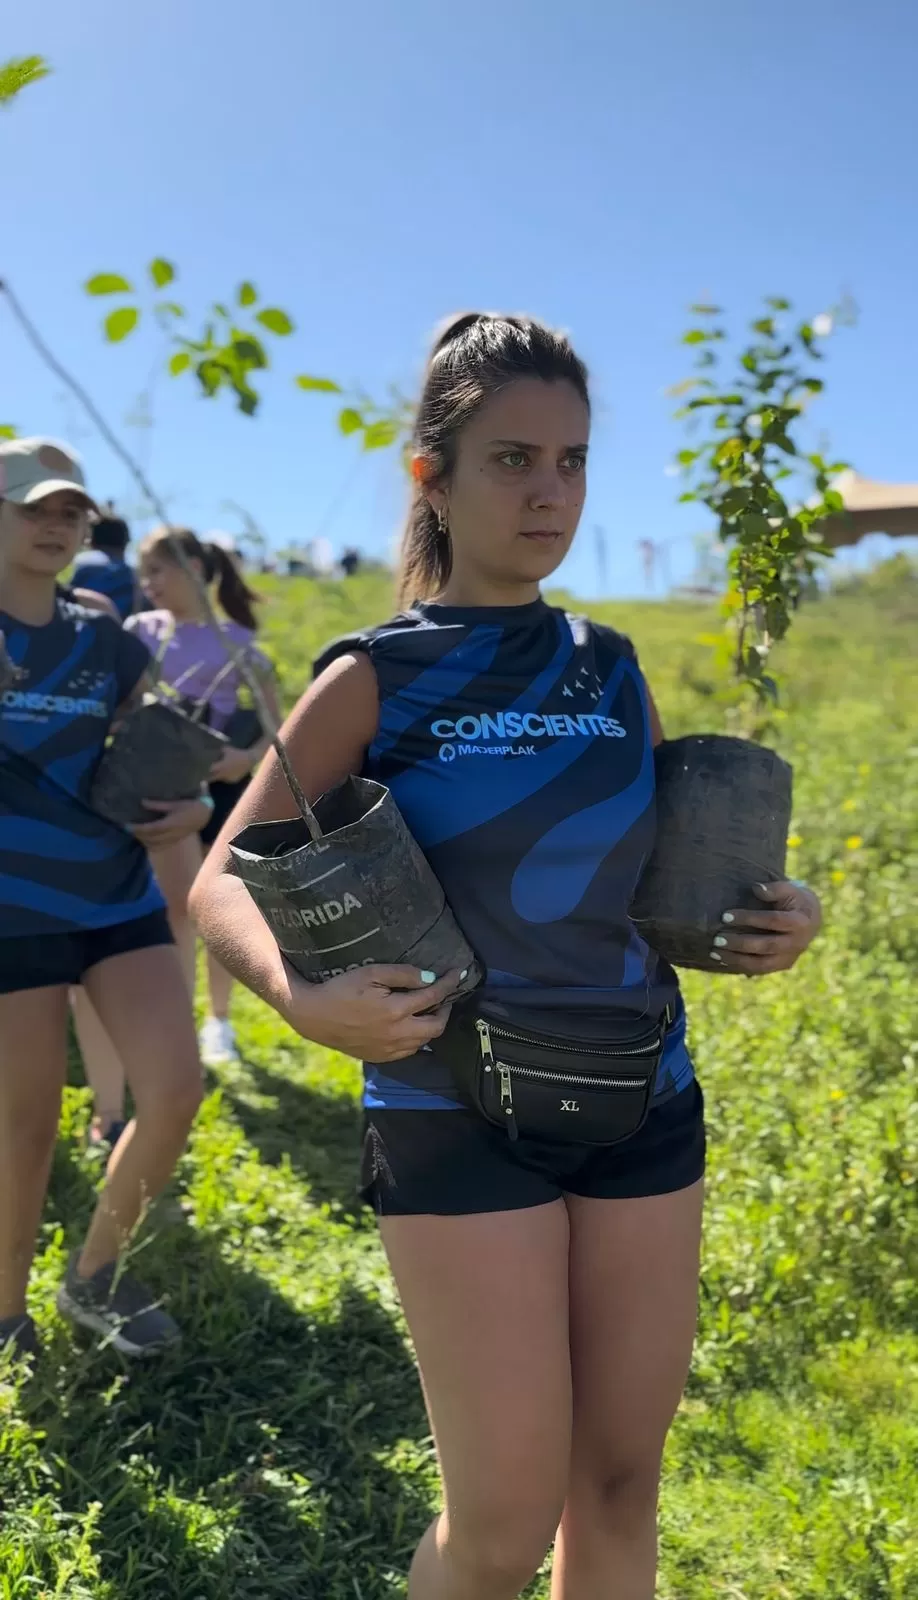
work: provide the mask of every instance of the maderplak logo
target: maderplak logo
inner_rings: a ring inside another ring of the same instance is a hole
[[[597,713],[582,713],[577,715],[510,711],[499,713],[461,716],[456,719],[438,718],[429,725],[434,738],[441,741],[438,754],[441,762],[449,763],[461,756],[484,755],[534,756],[539,740],[577,737],[585,739],[626,737],[626,730],[617,720]]]

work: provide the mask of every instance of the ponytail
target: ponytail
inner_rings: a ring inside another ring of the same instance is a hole
[[[217,580],[217,599],[222,609],[231,620],[250,631],[257,631],[258,619],[254,608],[259,602],[261,597],[247,585],[229,553],[219,544],[211,543],[204,546],[206,561],[205,571],[209,581]]]
[[[414,602],[431,598],[440,592],[447,582],[452,570],[452,548],[448,530],[440,526],[436,512],[417,484],[402,538],[397,579],[397,601],[401,608],[410,607]]]

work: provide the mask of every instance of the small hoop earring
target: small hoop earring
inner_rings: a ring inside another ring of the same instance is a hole
[[[438,529],[439,534],[445,538],[449,538],[449,529],[448,516],[445,508],[441,508],[436,512]]]

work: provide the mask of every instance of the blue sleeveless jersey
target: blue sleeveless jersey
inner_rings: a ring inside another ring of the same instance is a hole
[[[654,766],[645,686],[631,642],[611,630],[538,602],[519,607],[463,609],[425,603],[373,630],[336,641],[316,663],[316,672],[350,650],[368,653],[378,679],[380,703],[379,729],[366,757],[363,774],[388,786],[486,972],[483,994],[532,1027],[587,1040],[601,1039],[610,1018],[658,1019],[669,1002],[676,1006],[657,1091],[661,1100],[686,1087],[694,1074],[685,1044],[685,1019],[675,974],[642,940],[627,915],[634,888],[655,840]],[[407,1062],[365,1069],[367,1105],[453,1109],[457,1102],[447,1068],[437,1061],[436,1045]]]
[[[112,556],[102,550],[90,549],[80,553],[75,560],[70,581],[72,586],[89,590],[111,599],[123,621],[135,610],[135,575],[131,567],[122,559]]]
[[[148,649],[109,617],[58,596],[53,619],[45,626],[31,627],[0,612],[9,657],[21,674],[0,696],[0,939],[103,928],[143,917],[165,907],[144,848],[131,833],[98,815],[90,805],[92,783],[117,707],[127,698],[151,663]]]

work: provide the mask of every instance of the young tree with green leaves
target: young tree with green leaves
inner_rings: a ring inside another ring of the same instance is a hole
[[[821,344],[839,323],[853,320],[850,305],[797,324],[788,321],[792,303],[783,297],[767,297],[765,314],[751,322],[752,338],[732,356],[726,373],[726,332],[718,307],[701,303],[692,308],[697,320],[682,341],[697,351],[696,373],[673,391],[686,398],[676,415],[688,421],[694,438],[676,457],[689,482],[680,500],[701,503],[714,515],[717,537],[726,548],[728,585],[723,604],[728,623],[720,657],[732,667],[733,703],[740,707],[739,720],[751,732],[765,725],[761,717],[776,700],[777,684],[767,669],[772,649],[785,635],[803,590],[831,551],[820,541],[819,524],[827,515],[844,510],[841,497],[830,485],[845,463],[828,463],[820,453],[804,451],[795,434],[810,402],[823,391]]]

